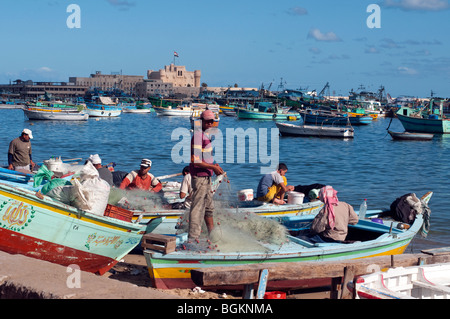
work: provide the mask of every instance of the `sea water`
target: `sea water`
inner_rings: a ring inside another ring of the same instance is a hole
[[[421,249],[450,246],[450,214],[446,213],[450,195],[449,184],[450,166],[450,135],[436,135],[432,141],[393,141],[387,131],[388,125],[392,131],[405,131],[398,119],[380,118],[369,125],[355,127],[355,138],[346,140],[327,138],[279,137],[276,149],[271,150],[270,130],[276,127],[274,121],[241,120],[231,117],[221,116],[219,127],[225,134],[226,129],[254,129],[258,132],[268,131],[268,154],[278,154],[279,161],[288,165],[287,179],[289,185],[306,185],[315,183],[328,184],[336,189],[339,200],[349,203],[357,210],[362,200],[367,199],[368,209],[387,209],[396,198],[407,193],[415,193],[419,197],[430,191],[434,192],[429,205],[431,209],[431,226],[429,236],[424,240],[417,236],[406,252],[416,252]],[[21,109],[0,110],[0,142],[3,152],[3,159],[0,163],[6,165],[9,142],[20,135],[24,127],[33,130],[33,160],[39,164],[55,155],[67,159],[78,158],[87,159],[90,154],[99,154],[104,164],[117,162],[116,170],[127,171],[138,169],[142,158],[150,158],[153,163],[150,172],[156,176],[178,173],[188,164],[172,160],[172,149],[181,141],[171,139],[175,129],[191,129],[190,118],[158,116],[154,113],[146,114],[125,113],[116,118],[90,118],[86,121],[74,122],[46,121],[28,121]],[[258,153],[258,161],[250,160],[250,153],[259,147],[252,147],[252,143],[261,143],[248,139],[245,146],[245,161],[238,160],[237,148],[232,159],[227,161],[226,155],[220,156],[220,164],[227,173],[233,194],[242,189],[256,189],[261,176],[261,168],[269,166]],[[298,121],[292,124],[302,124]]]

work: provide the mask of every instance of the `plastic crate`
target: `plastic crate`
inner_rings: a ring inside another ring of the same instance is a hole
[[[104,216],[110,217],[129,222],[131,222],[133,216],[133,212],[113,205],[107,204],[107,206],[104,213]]]

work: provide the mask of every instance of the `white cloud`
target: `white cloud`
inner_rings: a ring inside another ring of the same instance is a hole
[[[371,46],[367,48],[365,48],[367,49],[363,52],[371,54],[375,54],[379,53],[379,51],[376,47],[372,46]]]
[[[336,42],[343,41],[333,32],[322,33],[319,29],[315,28],[314,28],[310,30],[308,34],[308,38],[313,38],[318,41]]]
[[[387,7],[398,8],[407,11],[417,10],[418,11],[438,11],[450,9],[450,5],[448,0],[384,0],[383,5]]]
[[[407,75],[417,75],[418,73],[418,71],[412,68],[401,66],[402,67],[398,67],[397,70],[400,74]]]
[[[306,9],[302,7],[297,7],[299,6],[288,9],[287,13],[291,15],[298,16],[307,15],[308,13],[307,9]]]

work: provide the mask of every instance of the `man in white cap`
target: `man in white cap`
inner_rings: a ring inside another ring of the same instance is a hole
[[[152,175],[149,171],[152,165],[152,161],[148,159],[142,159],[139,171],[138,169],[131,172],[125,177],[120,185],[120,189],[136,189],[136,188],[153,192],[158,192],[162,189],[162,185],[159,180]]]
[[[103,167],[102,164],[101,157],[97,154],[93,154],[95,155],[90,155],[89,160],[97,170],[101,179],[105,180],[110,186],[113,186],[113,176],[111,172],[107,167]]]
[[[189,240],[197,240],[201,233],[202,224],[204,219],[209,233],[213,230],[214,226],[213,217],[214,208],[211,189],[211,179],[213,174],[220,175],[224,173],[223,169],[218,164],[214,164],[211,141],[207,134],[207,130],[213,127],[215,120],[215,114],[210,110],[206,110],[201,114],[202,125],[202,129],[195,132],[191,142],[191,162],[189,168],[192,180],[191,183],[192,188],[191,203],[191,207],[189,221]]]
[[[34,168],[35,164],[32,160],[32,151],[31,144],[30,140],[33,139],[32,131],[28,129],[24,129],[21,135],[10,142],[8,153],[8,169],[12,170],[21,171],[30,171]]]

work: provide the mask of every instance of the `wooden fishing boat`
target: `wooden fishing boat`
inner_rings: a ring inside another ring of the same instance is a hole
[[[154,107],[156,113],[160,116],[179,116],[188,117],[192,114],[194,109],[191,106],[185,105],[181,106],[175,107],[168,106],[170,107]]]
[[[428,141],[433,139],[434,135],[435,134],[425,133],[405,132],[395,132],[388,130],[388,132],[394,140],[398,140],[419,141]]]
[[[310,111],[300,112],[305,124],[324,125],[369,125],[373,120],[371,116],[360,115],[356,116],[350,115],[346,113],[340,112],[334,112],[318,110],[308,110]]]
[[[125,107],[122,109],[123,113],[136,113],[140,114],[145,113],[149,113],[154,112],[153,108],[150,106],[137,106],[135,107]]]
[[[349,283],[349,288],[356,291],[356,297],[359,299],[450,299],[450,263],[439,263],[435,264],[418,266],[392,268],[382,272],[380,271],[357,277],[355,281]]]
[[[161,220],[157,220],[148,226],[120,220],[112,217],[101,216],[83,211],[43,195],[22,187],[18,184],[0,182],[0,250],[12,254],[20,254],[66,266],[76,264],[82,270],[102,275],[110,269],[141,242],[142,237],[147,231],[151,231]]]
[[[307,125],[297,125],[285,123],[276,122],[276,126],[277,126],[282,136],[293,136],[316,137],[322,137],[345,138],[354,138],[354,129],[351,127],[325,126]]]
[[[258,243],[260,249],[247,251],[243,248],[236,248],[232,251],[220,251],[220,246],[211,248],[211,244],[207,242],[201,242],[197,244],[200,250],[193,248],[185,249],[184,243],[187,238],[186,234],[177,236],[178,249],[163,252],[145,248],[144,253],[148,267],[149,273],[155,287],[164,289],[183,288],[193,288],[194,284],[189,276],[192,269],[215,267],[228,267],[242,265],[268,263],[283,263],[309,261],[327,261],[356,259],[376,256],[402,254],[413,238],[421,229],[424,223],[424,215],[418,214],[411,226],[392,220],[383,219],[381,214],[375,218],[360,220],[357,225],[349,226],[348,243],[315,243],[300,237],[287,236],[287,241],[283,243],[268,243],[260,241]],[[290,288],[297,287],[301,283],[290,281],[285,282],[276,282],[277,288]],[[433,193],[429,192],[422,198],[423,203],[427,203]],[[221,232],[220,225],[216,225],[217,231]]]
[[[37,102],[32,104],[28,104],[22,108],[25,116],[30,120],[49,120],[72,121],[80,121],[89,119],[89,114],[82,107],[75,105],[60,104],[54,103],[49,103]]]
[[[117,104],[112,101],[110,97],[99,96],[95,98],[93,102],[86,102],[87,108],[87,112],[90,117],[117,117],[121,115],[122,109],[117,106]]]
[[[229,207],[220,210],[224,213],[249,214],[255,214],[262,217],[274,219],[280,222],[289,223],[298,223],[305,219],[308,221],[310,216],[314,216],[319,212],[323,205],[320,201],[297,204],[293,204],[279,205],[254,201],[236,203],[234,207]],[[157,218],[164,217],[164,220],[154,229],[153,233],[171,235],[175,234],[181,223],[186,211],[182,209],[155,209],[150,212],[142,211],[134,211],[133,220],[145,224]]]
[[[444,100],[440,99],[430,99],[429,103],[419,109],[403,106],[395,113],[406,131],[411,132],[433,133],[444,134],[450,133],[450,118],[445,117],[443,108]]]
[[[282,108],[276,105],[271,102],[261,101],[257,101],[253,106],[241,107],[235,107],[234,109],[236,116],[240,119],[270,120],[297,120],[299,114],[295,113],[289,112],[289,108]]]

